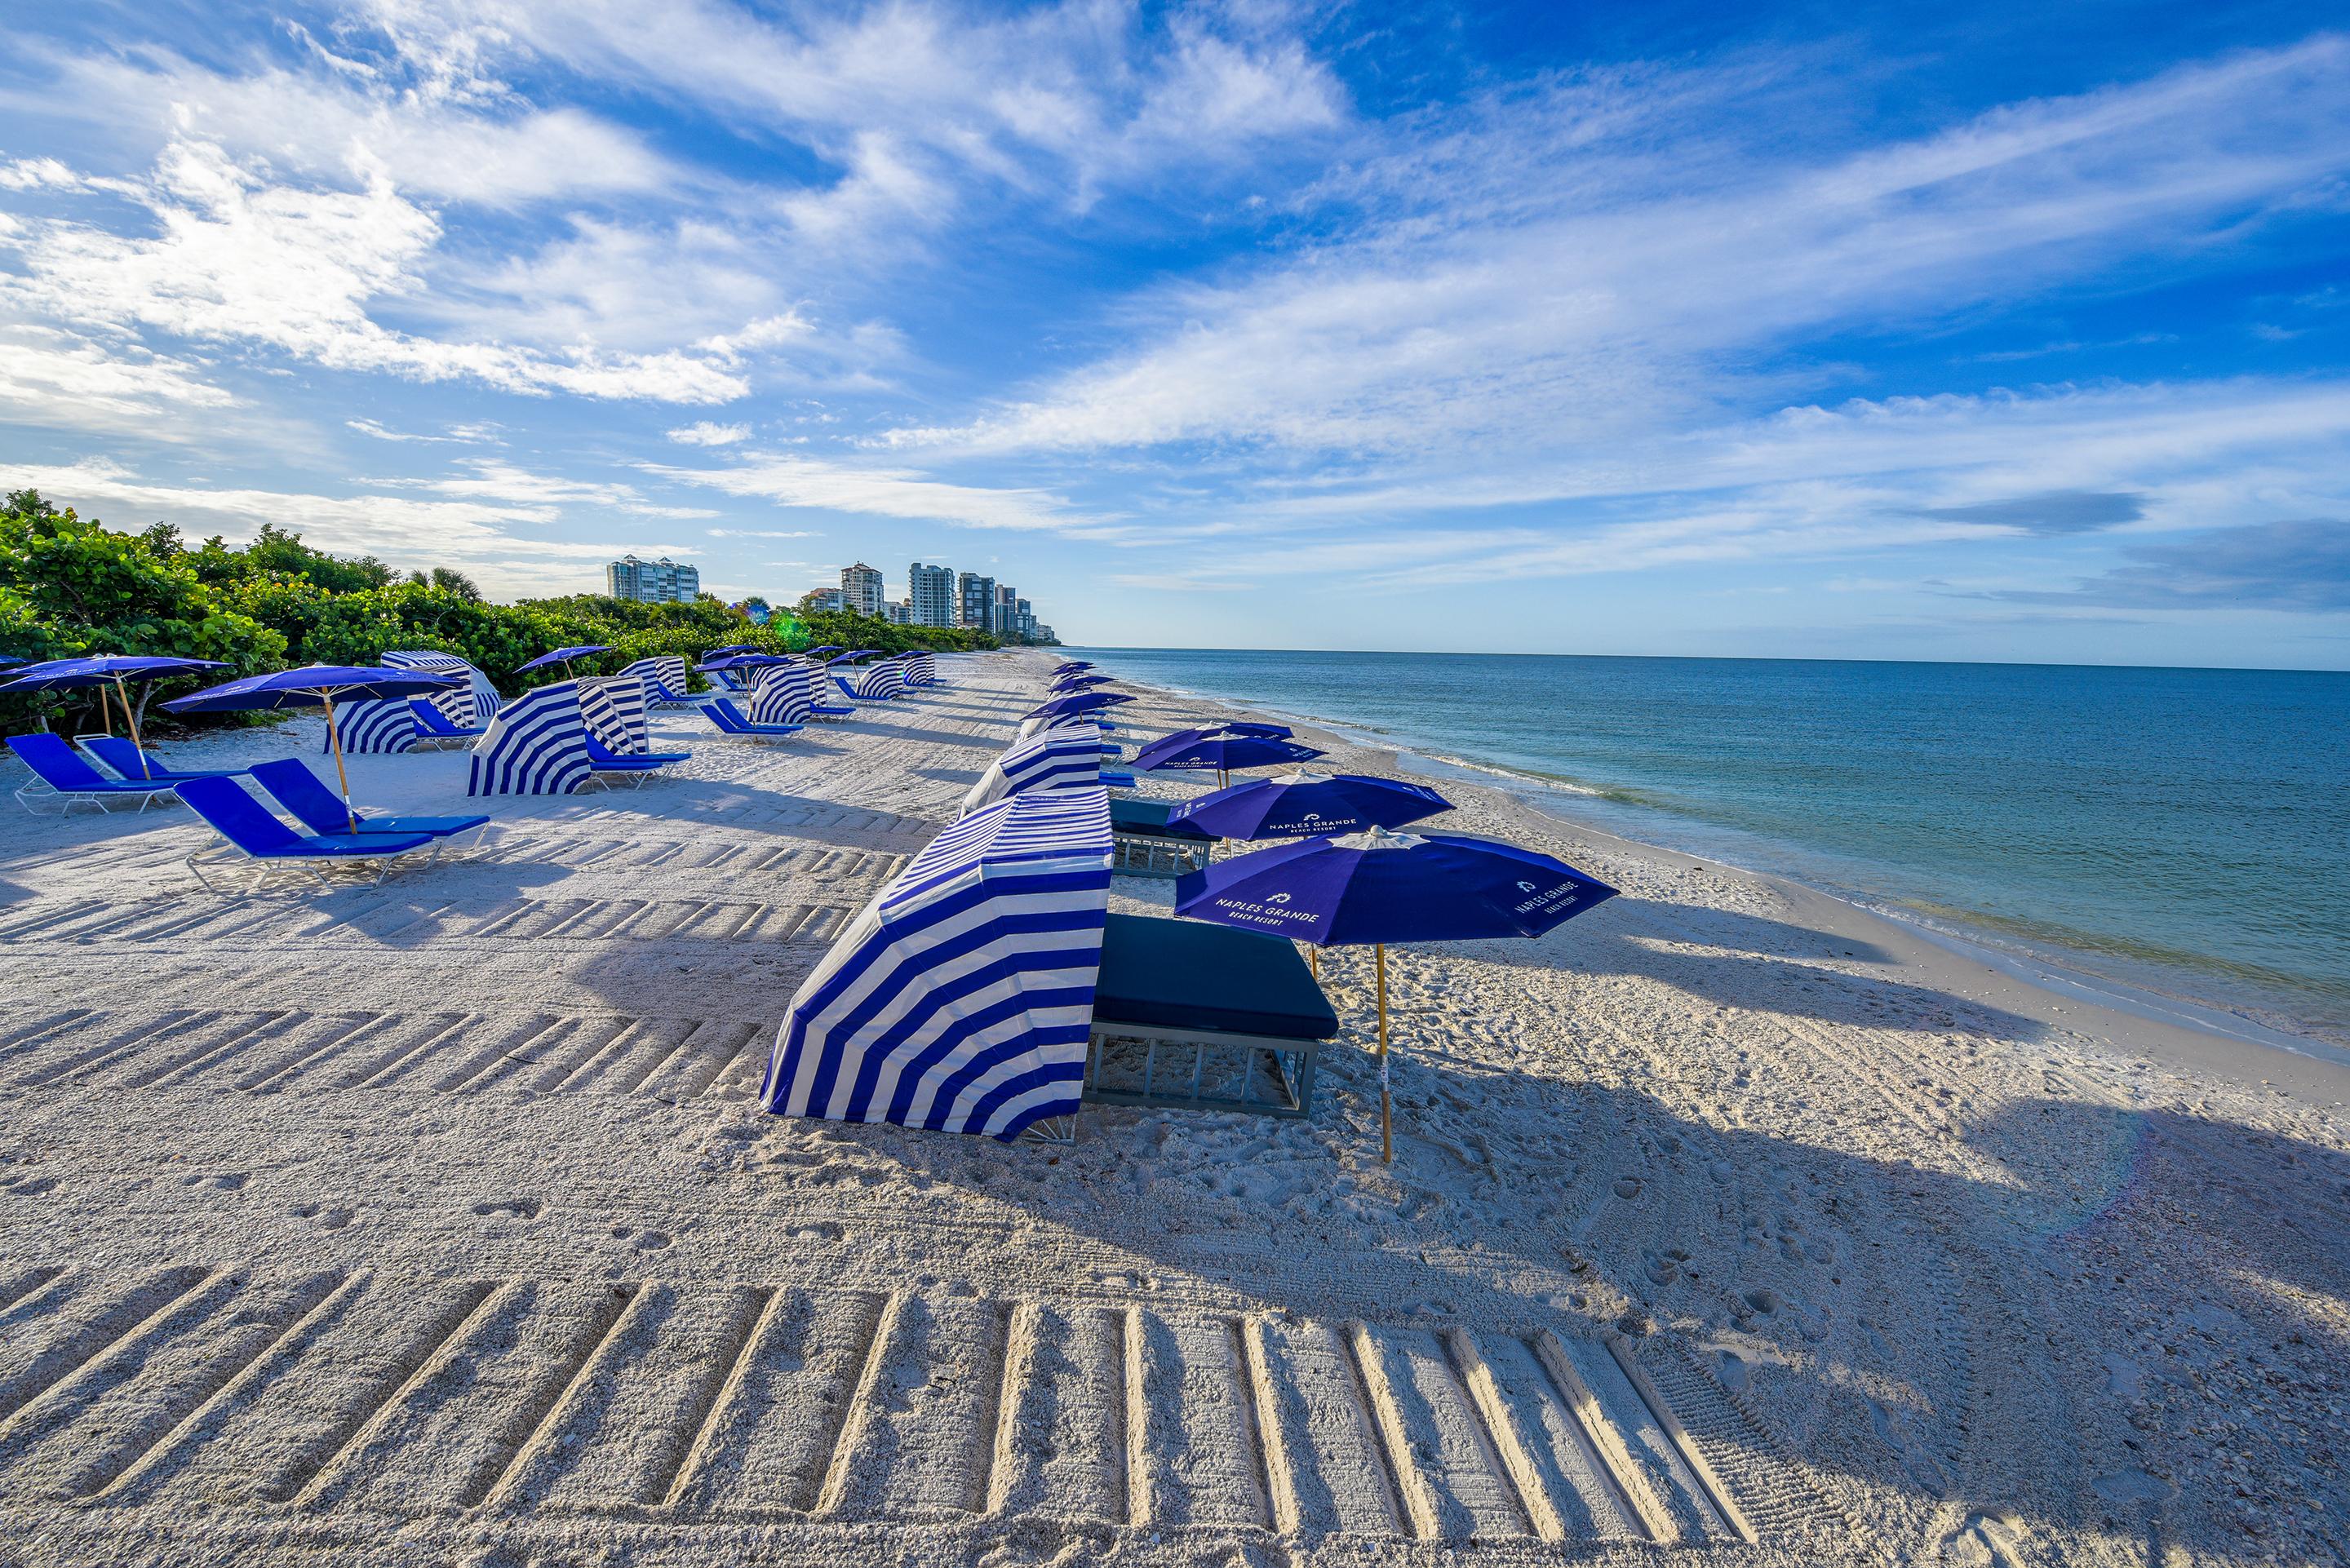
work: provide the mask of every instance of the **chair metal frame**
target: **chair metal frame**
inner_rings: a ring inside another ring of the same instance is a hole
[[[1084,1099],[1088,1103],[1153,1108],[1195,1109],[1254,1114],[1291,1119],[1310,1117],[1314,1082],[1322,1041],[1195,1029],[1176,1029],[1095,1019],[1088,1039]],[[1238,1096],[1210,1094],[1206,1088],[1211,1054],[1238,1053],[1241,1086]],[[1112,1074],[1131,1072],[1111,1057],[1119,1046],[1141,1051],[1139,1087],[1126,1087],[1104,1081]],[[1162,1069],[1160,1053],[1179,1054],[1187,1050],[1192,1054],[1187,1075],[1177,1060],[1171,1072]],[[1168,1080],[1188,1084],[1188,1090],[1178,1092],[1161,1086]],[[1262,1096],[1253,1092],[1261,1078],[1265,1085]]]
[[[222,897],[252,896],[264,890],[274,879],[307,875],[329,889],[335,885],[328,869],[341,864],[374,870],[366,886],[381,886],[404,857],[424,853],[428,846],[411,846],[402,849],[353,854],[254,856],[214,829],[214,840],[191,853],[182,863],[207,891]],[[223,888],[205,874],[203,863],[209,860],[239,865],[258,874],[248,887]],[[419,869],[426,869],[438,863],[448,840],[436,838],[429,846],[430,854]]]
[[[1117,875],[1171,879],[1195,870],[1204,869],[1212,860],[1214,841],[1184,839],[1114,830],[1112,837],[1112,870]]]

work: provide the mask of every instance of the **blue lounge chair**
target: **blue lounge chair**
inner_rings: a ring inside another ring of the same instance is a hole
[[[779,739],[800,733],[804,725],[756,723],[747,718],[723,696],[704,700],[700,705],[702,711],[723,734],[751,740]]]
[[[141,811],[157,799],[172,800],[174,786],[167,782],[130,782],[107,778],[95,770],[61,738],[47,732],[7,737],[8,747],[34,771],[35,778],[13,793],[28,812],[39,813],[42,802],[54,798],[61,802],[61,814],[68,815],[76,805],[88,804],[99,810],[111,811],[110,801],[136,799]]]
[[[190,778],[209,777],[234,778],[244,774],[244,769],[208,770],[177,770],[167,767],[151,753],[145,753],[127,739],[108,734],[77,735],[76,741],[83,750],[90,754],[106,774],[129,783],[172,783]]]
[[[222,838],[266,872],[304,872],[328,884],[328,868],[341,863],[373,867],[380,884],[398,857],[430,846],[437,858],[441,841],[428,835],[357,834],[299,835],[292,831],[236,783],[224,779],[190,779],[173,786],[180,798],[213,826]],[[209,851],[201,849],[186,857],[187,867],[209,891],[224,891],[206,876],[202,863]]]
[[[486,815],[373,815],[354,812],[298,758],[288,758],[258,764],[250,770],[252,777],[283,807],[314,833],[338,836],[405,836],[422,835],[440,840],[484,827],[491,819]]]
[[[690,760],[691,753],[619,754],[607,748],[592,731],[587,731],[584,737],[589,762],[595,776],[608,784],[620,777],[631,778],[638,788],[661,766]]]
[[[434,745],[470,744],[485,733],[484,728],[457,726],[431,701],[419,698],[410,698],[409,703],[416,722],[419,743]]]

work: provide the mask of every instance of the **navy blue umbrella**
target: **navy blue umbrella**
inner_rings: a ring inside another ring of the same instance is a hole
[[[244,678],[168,701],[163,706],[176,712],[280,710],[324,706],[342,794],[355,833],[357,828],[335,714],[335,701],[390,700],[439,692],[464,684],[462,678],[393,668],[315,665]]]
[[[721,657],[709,658],[695,668],[702,672],[765,668],[794,663],[794,659],[786,656],[759,652],[739,652]]]
[[[556,663],[564,664],[566,676],[570,676],[569,664],[573,659],[609,650],[609,645],[582,645],[558,649],[538,656],[515,670],[514,673],[519,674]]]
[[[1315,946],[1372,944],[1375,948],[1381,1089],[1383,1159],[1392,1159],[1384,950],[1386,943],[1511,936],[1537,937],[1616,895],[1616,889],[1552,857],[1504,843],[1457,836],[1394,834],[1374,827],[1367,832],[1336,838],[1311,838],[1241,856],[1183,875],[1176,884],[1175,912],[1180,916],[1283,936]]]
[[[1142,748],[1132,763],[1134,771],[1217,771],[1221,785],[1232,770],[1304,762],[1324,755],[1319,750],[1288,739],[1266,735],[1215,732],[1201,736],[1180,734],[1153,742]]]
[[[758,651],[757,645],[728,645],[705,650],[702,658],[709,659]]]
[[[1289,727],[1278,724],[1237,722],[1230,723],[1201,726],[1170,732],[1145,744],[1144,750],[1221,735],[1247,736],[1275,739],[1288,739],[1294,734]]]
[[[1249,839],[1330,836],[1377,827],[1394,828],[1450,809],[1450,803],[1430,787],[1399,781],[1360,775],[1330,775],[1302,772],[1264,779],[1248,779],[1170,808],[1169,824],[1180,821],[1224,838]]]
[[[154,777],[139,733],[136,713],[128,699],[127,681],[145,681],[228,667],[224,661],[167,656],[99,655],[45,662],[17,672],[0,691],[29,692],[97,686],[100,692],[102,722],[110,735],[110,716],[107,708],[106,686],[110,683],[126,716],[126,726],[145,778]]]
[[[876,649],[860,649],[843,653],[826,661],[826,668],[852,662],[874,655],[881,650]]]
[[[1055,677],[1076,671],[1089,670],[1094,668],[1092,661],[1083,660],[1071,660],[1061,663],[1053,672]]]
[[[811,657],[821,654],[844,651],[844,645],[821,645],[805,650],[806,654]]]
[[[1087,674],[1066,677],[1053,682],[1048,689],[1053,693],[1066,693],[1113,683],[1113,678]]]
[[[1101,709],[1132,701],[1133,698],[1125,694],[1097,692],[1080,692],[1050,700],[1024,715],[1024,719],[1053,718],[1097,711]]]

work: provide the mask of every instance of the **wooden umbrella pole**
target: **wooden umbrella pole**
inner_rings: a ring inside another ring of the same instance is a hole
[[[1391,1107],[1388,1054],[1388,1034],[1384,943],[1375,945],[1376,987],[1378,1013],[1379,1077],[1381,1095],[1382,1162],[1392,1163]]]
[[[98,688],[100,693],[101,708],[101,723],[104,732],[110,736],[112,732],[110,718],[111,711],[105,685],[101,683]]]
[[[116,679],[117,694],[120,699],[126,718],[126,724],[140,763],[142,777],[151,782],[154,776],[151,763],[145,754],[135,713],[130,704],[122,679],[119,675]]]
[[[338,768],[338,781],[346,807],[348,832],[358,832],[355,810],[350,802],[347,771],[336,721],[335,705],[331,695],[320,692],[325,705],[330,741]]]

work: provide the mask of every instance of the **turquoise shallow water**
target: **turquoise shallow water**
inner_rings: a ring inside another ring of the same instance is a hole
[[[1508,771],[1576,792],[1561,808],[1610,830],[1804,879],[2095,972],[2338,1039],[2350,1037],[2350,674],[2048,666],[1223,650],[1074,650],[1114,674],[1373,732],[1409,751]]]

